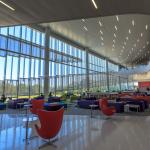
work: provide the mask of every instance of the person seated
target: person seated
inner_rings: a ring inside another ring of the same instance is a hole
[[[6,98],[4,94],[3,93],[1,97],[1,101],[3,104],[6,100]]]
[[[148,87],[146,90],[146,95],[149,96],[150,96],[150,89]]]

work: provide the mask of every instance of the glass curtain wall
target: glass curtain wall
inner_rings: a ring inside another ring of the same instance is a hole
[[[128,77],[121,76],[117,74],[119,70],[119,66],[110,62],[108,62],[108,68],[109,84],[109,88],[110,92],[123,91],[128,90]]]
[[[43,76],[44,70],[43,72],[44,66],[44,43],[45,37],[44,33],[42,33],[36,30],[30,28],[26,26],[13,26],[11,27],[1,27],[0,30],[0,66],[1,70],[0,83],[0,94],[4,93],[5,95],[9,97],[28,96],[32,96],[39,95],[40,92],[43,92],[43,88],[39,88],[43,86],[43,82],[41,76]]]
[[[19,97],[26,96],[30,97],[38,95],[43,92],[44,87],[44,83],[45,49],[45,33],[38,31],[27,26],[14,26],[10,27],[0,27],[0,66],[1,70],[0,81],[0,94],[4,94],[9,97]],[[89,74],[89,87],[90,91],[99,91],[103,92],[107,91],[107,73],[106,60],[90,53],[88,53],[88,65],[86,63],[86,51],[65,42],[50,35],[49,40],[49,83],[50,87],[49,91],[58,94],[66,91],[73,92],[81,92],[87,90],[87,74],[86,66],[88,66]],[[119,78],[116,73],[119,69],[119,66],[112,63],[108,61],[109,86],[111,91],[116,91],[120,89],[119,81],[121,85],[121,90],[127,89],[127,78]]]
[[[120,81],[118,80],[120,80],[118,75],[117,74],[118,70],[119,72],[119,66],[110,62],[108,62],[108,72],[109,86],[109,91],[112,92],[120,91]]]
[[[97,91],[103,92],[107,91],[107,81],[106,60],[98,57],[92,54],[90,54],[88,55],[89,59],[88,57],[89,63],[89,87],[90,91],[98,92]]]
[[[67,91],[72,92],[78,92],[85,91],[86,87],[86,53],[85,51],[71,45],[62,41],[51,36],[49,40],[50,40],[50,44],[49,46],[50,54],[49,52],[50,57],[49,66],[50,86],[50,91],[58,94],[58,93]]]

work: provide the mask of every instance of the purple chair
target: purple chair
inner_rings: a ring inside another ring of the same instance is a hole
[[[60,97],[55,97],[53,96],[48,98],[48,103],[59,102],[60,102]]]
[[[94,100],[79,100],[78,99],[77,104],[80,108],[84,108],[88,109],[92,108],[88,105],[96,104],[94,105],[98,105],[97,108],[99,108],[99,102],[100,101]]]
[[[108,105],[110,106],[114,106],[116,110],[116,113],[123,113],[124,111],[124,107],[125,103],[119,102],[114,102],[116,103],[109,102]]]
[[[28,98],[20,98],[22,99],[17,99],[8,101],[8,108],[17,109],[18,108],[22,108],[24,106],[22,105],[18,105],[18,103],[23,103],[28,101]]]

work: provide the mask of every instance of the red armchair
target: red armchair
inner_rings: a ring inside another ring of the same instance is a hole
[[[32,113],[33,114],[37,115],[38,114],[38,110],[40,110],[44,109],[44,100],[33,100],[31,101],[32,107],[30,110]]]
[[[49,140],[53,138],[58,134],[58,133],[61,127],[63,118],[64,109],[62,106],[62,108],[56,111],[52,111],[40,110],[38,111],[38,115],[40,122],[41,126],[39,129],[38,125],[35,124],[35,127],[37,132],[40,137],[46,140],[48,140],[50,141],[45,144],[39,147],[40,148],[41,148],[49,144],[51,144],[52,146],[53,142]]]
[[[112,116],[116,111],[115,107],[110,107],[109,108],[107,99],[101,99],[99,102],[99,106],[103,114],[107,116]]]

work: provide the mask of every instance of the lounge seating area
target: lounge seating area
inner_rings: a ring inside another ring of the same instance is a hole
[[[101,150],[150,150],[150,0],[111,0],[113,1],[100,0],[0,0],[0,150]]]

